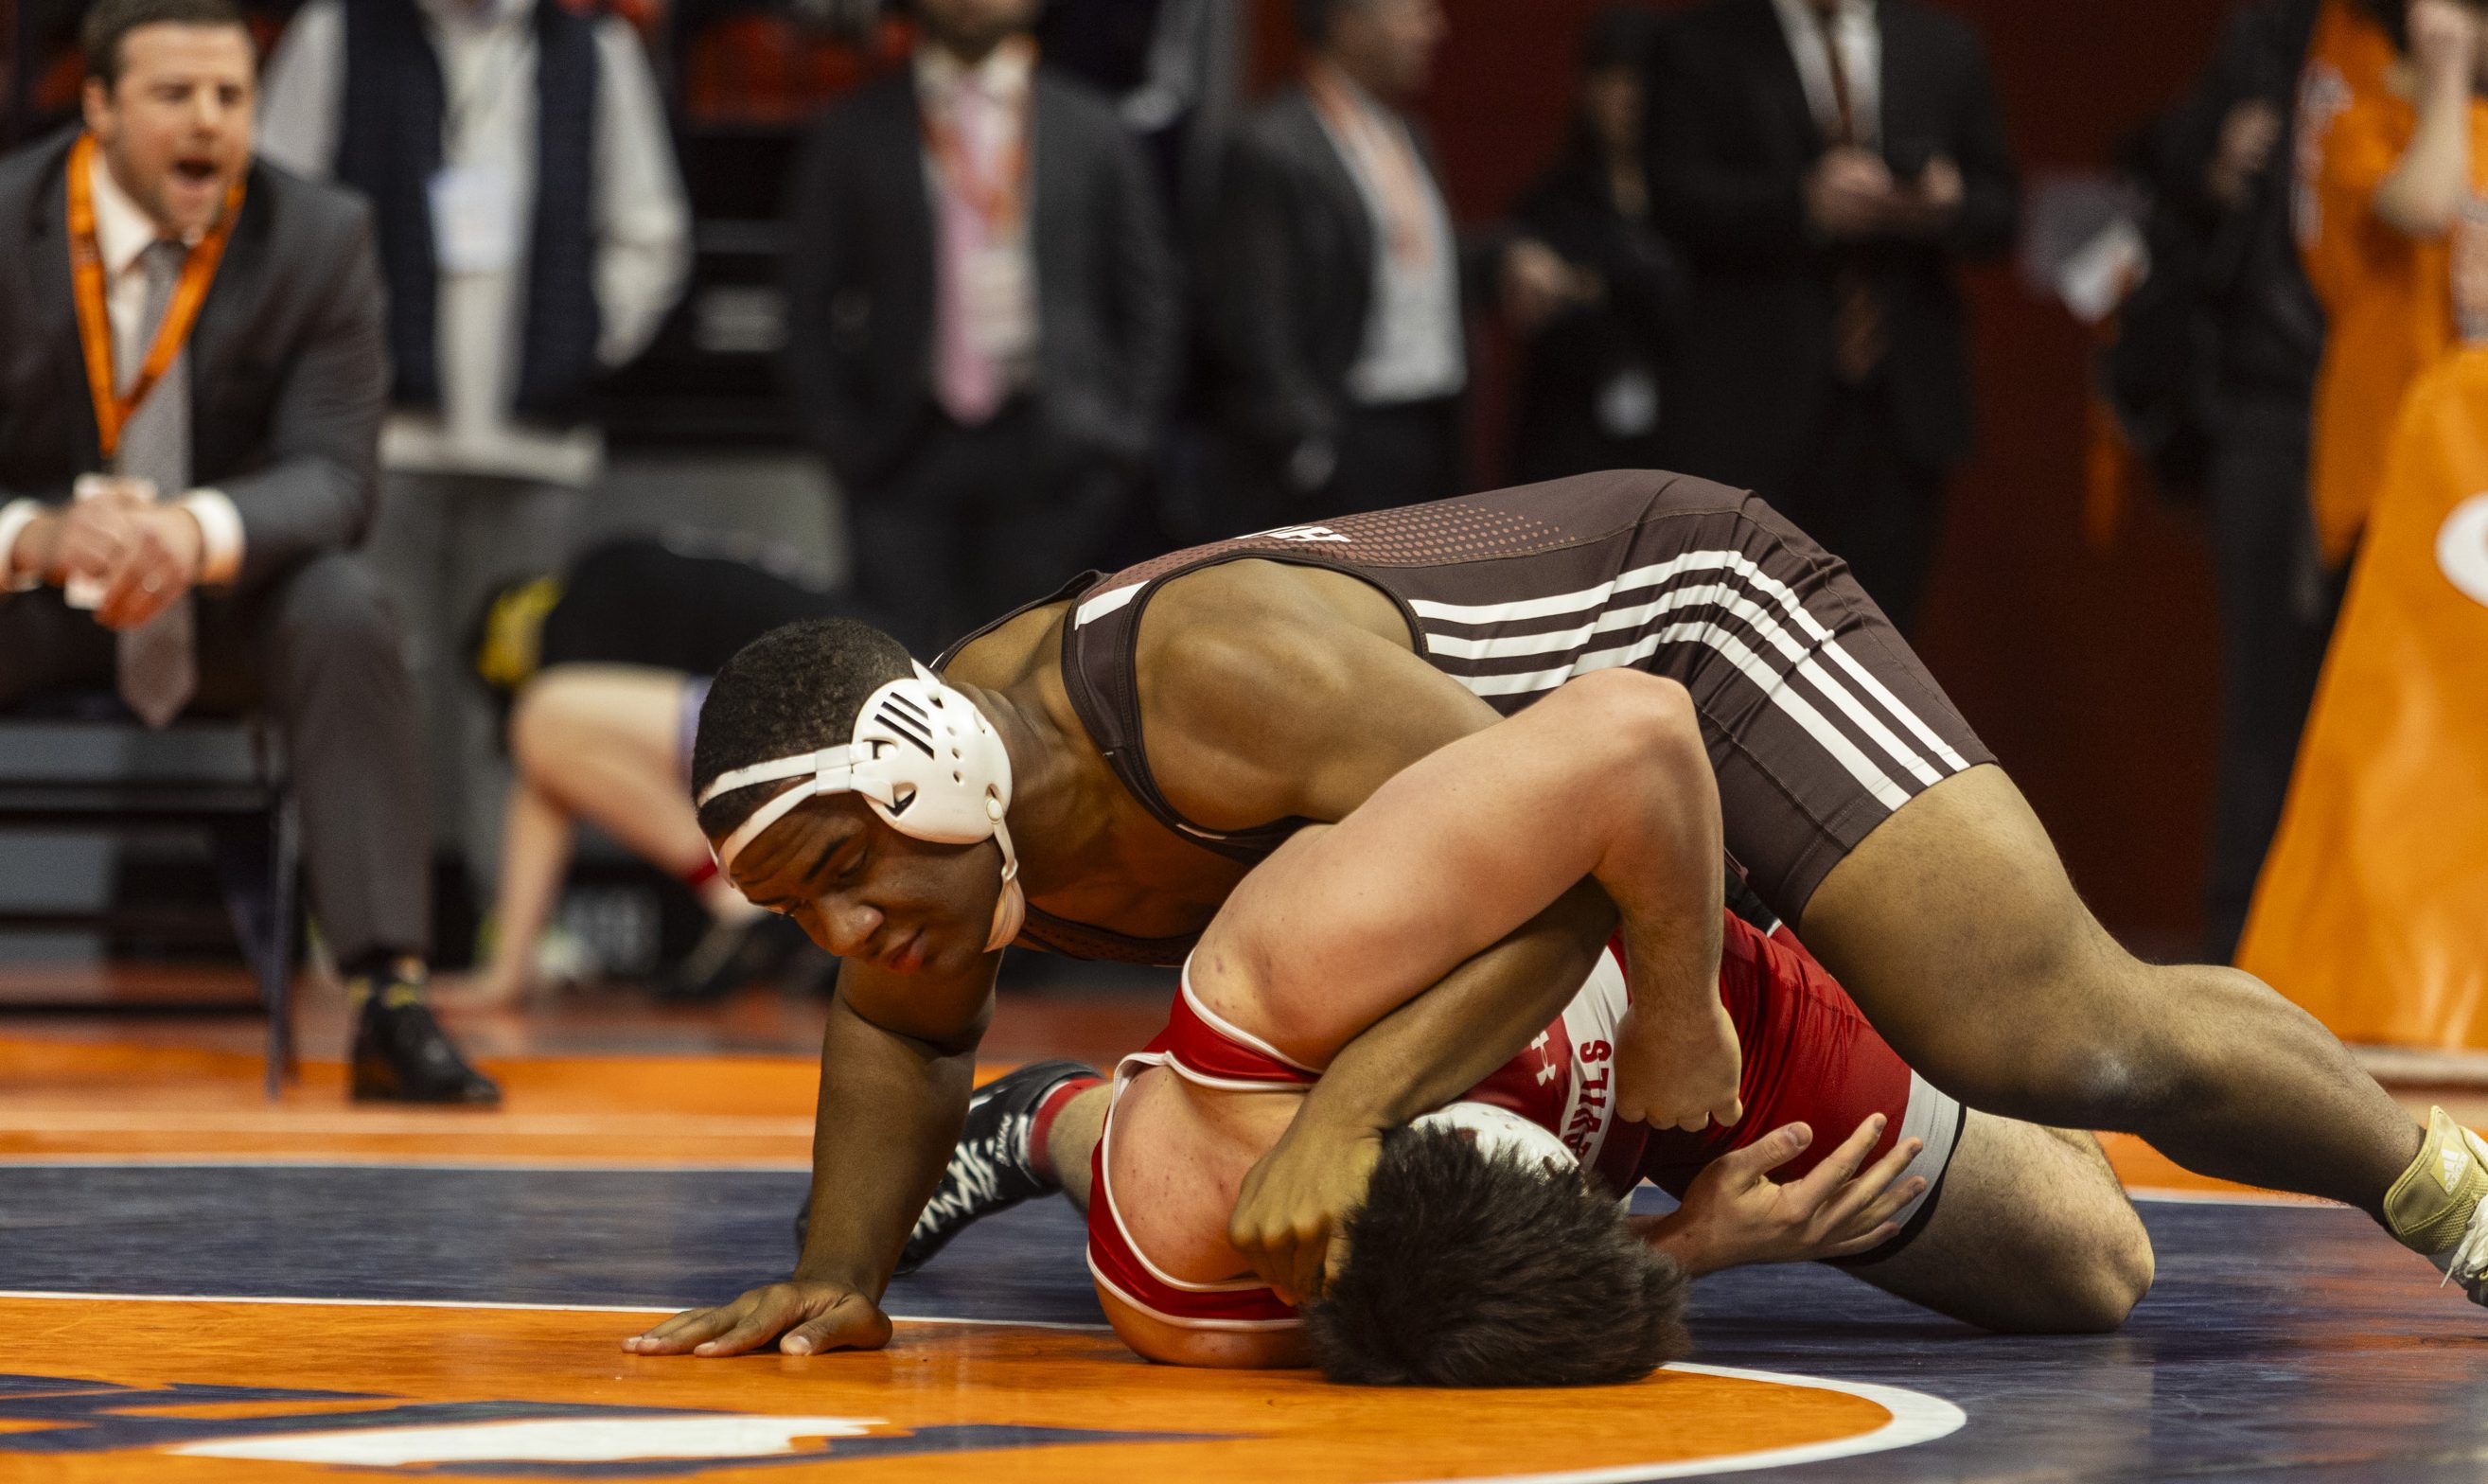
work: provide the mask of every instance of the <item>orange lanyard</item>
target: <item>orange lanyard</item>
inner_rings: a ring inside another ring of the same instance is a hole
[[[243,198],[243,181],[236,179],[216,222],[188,253],[154,341],[128,390],[117,393],[103,263],[97,240],[92,176],[95,143],[92,134],[82,134],[71,149],[68,168],[68,220],[74,298],[81,344],[102,457],[107,463],[115,456],[123,426],[183,351],[213,278]]]
[[[1407,263],[1421,262],[1429,256],[1430,241],[1426,222],[1428,208],[1410,144],[1375,120],[1348,92],[1346,85],[1322,62],[1307,69],[1306,82],[1309,94],[1333,131],[1364,159],[1384,203],[1388,240],[1393,255]]]
[[[1024,207],[1024,191],[1028,163],[1028,144],[1034,81],[1032,74],[1022,94],[1017,129],[992,175],[983,177],[974,170],[967,149],[947,121],[936,118],[934,108],[920,108],[920,124],[925,143],[949,189],[957,193],[984,221],[995,238],[1006,237],[1017,224]]]

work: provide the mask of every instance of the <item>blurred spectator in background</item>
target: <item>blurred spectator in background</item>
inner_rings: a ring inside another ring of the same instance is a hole
[[[2377,492],[2405,393],[2415,378],[2458,343],[2450,285],[2456,249],[2479,233],[2474,181],[2488,160],[2488,108],[2475,96],[2481,27],[2476,7],[2447,0],[2332,0],[2322,13],[2309,54],[2300,126],[2298,230],[2306,275],[2328,317],[2328,335],[2317,382],[2311,455],[2311,501],[2323,556],[2336,566],[2347,561]]]
[[[493,599],[478,627],[473,653],[476,674],[507,703],[506,736],[516,774],[507,807],[490,962],[456,997],[462,1007],[510,1006],[537,986],[540,944],[563,884],[578,821],[589,822],[686,887],[710,915],[713,930],[664,986],[670,998],[707,1000],[781,968],[805,942],[801,928],[754,908],[720,874],[688,790],[691,751],[710,677],[741,647],[774,628],[810,617],[862,616],[858,609],[767,549],[679,531],[608,540],[584,553],[564,573],[513,584]]]
[[[256,47],[228,0],[103,0],[86,17],[85,125],[0,160],[0,708],[43,695],[117,688],[131,710],[156,728],[180,715],[265,708],[284,743],[301,813],[311,902],[355,1008],[350,1081],[354,1097],[473,1103],[498,1101],[495,1084],[468,1068],[424,1006],[428,832],[418,718],[385,600],[350,550],[370,523],[386,380],[380,278],[368,212],[348,195],[252,161]]]
[[[623,19],[561,0],[311,0],[289,25],[269,67],[263,152],[290,168],[352,185],[374,202],[388,302],[393,408],[382,434],[383,501],[366,550],[403,614],[409,661],[427,710],[441,837],[488,878],[498,836],[498,767],[491,710],[464,680],[457,654],[462,625],[501,584],[559,563],[579,499],[602,472],[602,434],[590,420],[593,383],[644,349],[677,296],[689,268],[689,215],[654,78],[639,39]]]
[[[1248,117],[1225,160],[1213,228],[1200,259],[1221,438],[1213,457],[1224,534],[1450,497],[1465,487],[1461,401],[1470,378],[1463,293],[1500,274],[1508,309],[1530,326],[1580,293],[1579,276],[1541,243],[1498,233],[1460,243],[1420,130],[1405,112],[1425,90],[1446,27],[1438,0],[1296,0],[1300,32],[1310,54],[1302,75]]]
[[[1155,449],[1177,358],[1179,298],[1163,216],[1141,151],[1099,95],[1040,66],[1028,33],[1038,0],[918,0],[920,38],[912,68],[841,100],[814,127],[791,182],[787,381],[797,421],[845,487],[854,532],[859,592],[916,652],[930,654],[987,614],[1034,598],[1077,572],[1108,542]]]
[[[1686,276],[1679,256],[1654,228],[1644,158],[1644,85],[1660,17],[1636,6],[1606,11],[1594,21],[1586,38],[1574,122],[1563,156],[1531,188],[1514,213],[1516,220],[1583,274],[1584,292],[1535,328],[1527,338],[1513,448],[1515,481],[1530,482],[1607,469],[1660,466],[1660,377],[1668,343],[1685,307]]]
[[[1755,489],[1852,567],[1861,584],[1904,631],[1913,626],[1940,533],[1944,479],[1974,440],[1967,340],[1957,265],[2004,252],[2014,239],[2019,189],[1982,45],[1965,24],[1916,0],[1711,0],[1670,20],[1652,74],[1650,160],[1660,223],[1690,256],[1697,284],[1667,388],[1669,464],[1690,472]]]
[[[1218,148],[1231,125],[1241,62],[1242,29],[1238,0],[1045,0],[1032,31],[1049,65],[1087,81],[1110,95],[1121,119],[1153,159],[1182,242],[1193,238],[1211,203]]]
[[[2308,431],[2316,371],[2324,348],[2324,318],[2300,265],[2291,215],[2296,100],[2322,0],[2250,0],[2236,12],[2210,69],[2155,133],[2148,161],[2155,201],[2152,272],[2186,274],[2164,311],[2180,319],[2156,343],[2191,363],[2176,375],[2200,385],[2205,462],[2201,470],[2221,608],[2222,668],[2220,756],[2206,908],[2205,961],[2228,962],[2236,947],[2260,867],[2280,814],[2338,595],[2318,558],[2308,502]]]

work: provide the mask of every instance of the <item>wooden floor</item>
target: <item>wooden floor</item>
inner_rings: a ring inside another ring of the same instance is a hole
[[[307,1063],[280,1103],[261,1099],[256,1022],[243,1017],[57,1015],[0,1022],[0,1480],[277,1481],[395,1474],[484,1479],[1157,1480],[1660,1479],[1737,1470],[1757,1480],[2109,1479],[2178,1476],[2474,1481],[2488,1475],[2488,1320],[2350,1211],[2214,1187],[2120,1140],[2113,1151],[2161,1249],[2161,1286],[2120,1335],[2079,1340],[1997,1339],[1936,1319],[1824,1269],[1724,1273],[1696,1291],[1697,1361],[1635,1386],[1569,1393],[1377,1393],[1332,1388],[1305,1377],[1186,1373],[1135,1362],[1099,1327],[1068,1208],[1040,1202],[977,1228],[890,1296],[899,1340],[881,1356],[642,1360],[617,1346],[655,1316],[784,1272],[808,1146],[819,1006],[756,992],[711,1011],[657,1010],[614,988],[459,1025],[510,1095],[497,1113],[353,1107],[342,1096],[343,1007],[314,990],[302,1017]],[[1109,1060],[1161,1023],[1162,997],[1064,992],[1007,999],[988,1047],[997,1066],[1042,1054]],[[2475,1123],[2488,1111],[2477,1096],[2412,1089],[2414,1105],[2450,1099]],[[208,975],[187,987],[211,996],[236,987]]]

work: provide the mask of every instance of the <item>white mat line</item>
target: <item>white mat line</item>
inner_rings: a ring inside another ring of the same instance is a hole
[[[1664,1368],[1669,1371],[1838,1392],[1861,1397],[1882,1407],[1891,1419],[1876,1430],[1852,1437],[1714,1458],[1458,1479],[1457,1484],[1626,1484],[1786,1467],[1862,1455],[1919,1444],[1944,1438],[1965,1425],[1966,1415],[1958,1405],[1925,1393],[1897,1386],[1679,1361]],[[1429,1484],[1455,1484],[1450,1479]]]
[[[623,1111],[586,1115],[526,1115],[473,1111],[418,1116],[387,1113],[313,1119],[288,1115],[280,1110],[263,1112],[201,1113],[174,1108],[110,1112],[74,1110],[37,1112],[0,1107],[0,1136],[35,1136],[69,1132],[195,1133],[275,1135],[333,1134],[378,1136],[424,1135],[479,1137],[594,1135],[743,1137],[810,1136],[814,1123],[809,1115],[654,1115]]]
[[[143,1295],[60,1291],[0,1290],[0,1300],[17,1299],[131,1303],[200,1303],[549,1312],[672,1315],[683,1311],[679,1306],[601,1305],[434,1299],[325,1298],[216,1295]],[[1084,1332],[1112,1332],[1109,1325],[1026,1320],[976,1319],[947,1316],[891,1315],[892,1323],[947,1326],[977,1326]]]
[[[434,1159],[401,1156],[359,1158],[325,1155],[297,1157],[276,1155],[254,1157],[129,1155],[126,1156],[0,1156],[0,1168],[160,1169],[165,1168],[233,1169],[363,1169],[418,1171],[553,1173],[809,1173],[809,1163],[788,1159],[669,1161],[599,1160],[592,1158],[557,1159],[519,1157],[503,1161],[472,1157]]]
[[[2205,1191],[2167,1187],[2128,1187],[2128,1194],[2133,1200],[2163,1203],[2273,1207],[2350,1209],[2338,1203],[2319,1198],[2257,1191]]]

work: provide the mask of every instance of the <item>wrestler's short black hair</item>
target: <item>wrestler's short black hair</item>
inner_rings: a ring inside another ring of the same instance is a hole
[[[1357,1384],[1425,1384],[1462,1387],[1615,1384],[1636,1380],[1690,1350],[1682,1320],[1686,1281],[1681,1267],[1635,1237],[1613,1195],[1582,1171],[1551,1172],[1509,1150],[1490,1156],[1458,1130],[1390,1129],[1364,1204],[1345,1223],[1347,1253],[1320,1298],[1304,1308],[1305,1332],[1316,1362],[1330,1381]]]
[[[172,24],[206,26],[231,26],[240,30],[255,44],[243,15],[233,0],[99,0],[81,20],[80,39],[87,76],[100,80],[108,90],[117,85],[123,63],[121,43],[132,31],[148,25]]]
[[[693,762],[693,790],[695,796],[722,774],[743,767],[848,742],[864,701],[882,685],[911,674],[911,656],[904,645],[884,631],[848,618],[808,619],[771,631],[741,649],[717,674],[699,715]],[[772,794],[767,788],[728,792],[700,811],[700,826],[713,838],[729,833]]]

